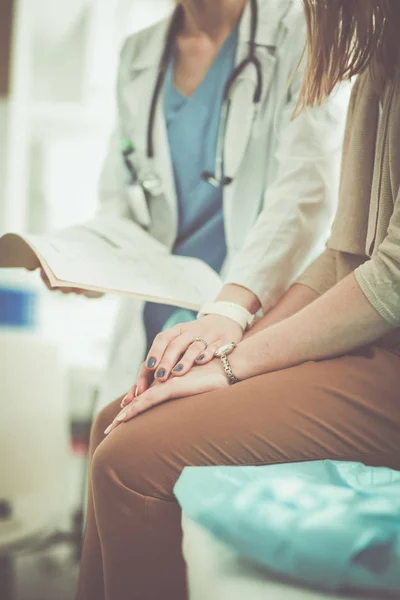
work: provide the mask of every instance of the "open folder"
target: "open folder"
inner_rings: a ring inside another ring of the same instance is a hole
[[[68,287],[103,293],[112,293],[169,305],[196,310],[216,296],[222,286],[220,276],[200,259],[172,255],[167,248],[130,220],[119,218],[102,217],[82,226],[77,226],[49,236],[6,234],[0,238],[0,268],[23,268],[32,270],[42,266],[52,287]]]

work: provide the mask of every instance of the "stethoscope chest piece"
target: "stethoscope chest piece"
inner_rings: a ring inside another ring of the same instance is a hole
[[[202,179],[211,185],[216,188],[223,187],[225,187],[229,185],[233,182],[233,177],[223,176],[222,180],[221,178],[217,178],[213,173],[206,171],[202,173]]]
[[[153,171],[144,171],[139,177],[144,191],[151,197],[155,197],[160,195],[163,193],[162,184],[161,178]]]

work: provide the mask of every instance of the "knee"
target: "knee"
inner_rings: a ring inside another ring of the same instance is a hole
[[[104,490],[105,487],[117,490],[123,487],[144,496],[153,497],[165,500],[173,499],[173,487],[177,478],[172,471],[167,451],[157,448],[157,439],[137,421],[134,420],[120,426],[100,443],[92,456],[90,477],[93,489]]]
[[[96,417],[92,425],[90,437],[90,442],[91,452],[92,456],[98,446],[104,438],[104,430],[108,427],[120,410],[120,404],[122,398],[118,398],[118,399],[114,401],[101,410],[101,411]]]

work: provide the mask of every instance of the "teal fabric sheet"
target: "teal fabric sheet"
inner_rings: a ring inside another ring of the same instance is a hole
[[[389,592],[400,598],[400,473],[384,468],[372,468],[359,463],[319,461],[307,463],[286,464],[255,467],[190,467],[185,469],[175,488],[175,494],[185,514],[206,528],[246,558],[297,581],[317,586],[328,591],[357,590]]]

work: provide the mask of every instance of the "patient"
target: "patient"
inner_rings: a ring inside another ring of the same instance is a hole
[[[357,75],[348,117],[338,213],[326,251],[301,277],[276,307],[260,321],[233,351],[202,366],[195,366],[186,374],[130,391],[121,410],[119,398],[100,414],[92,431],[89,506],[77,600],[183,600],[187,597],[181,546],[180,510],[173,496],[174,485],[185,465],[253,465],[326,459],[351,460],[400,469],[400,163],[400,75],[398,35],[400,28],[400,3],[396,0],[304,0],[308,29],[307,68],[298,110],[321,103],[339,81]]]

